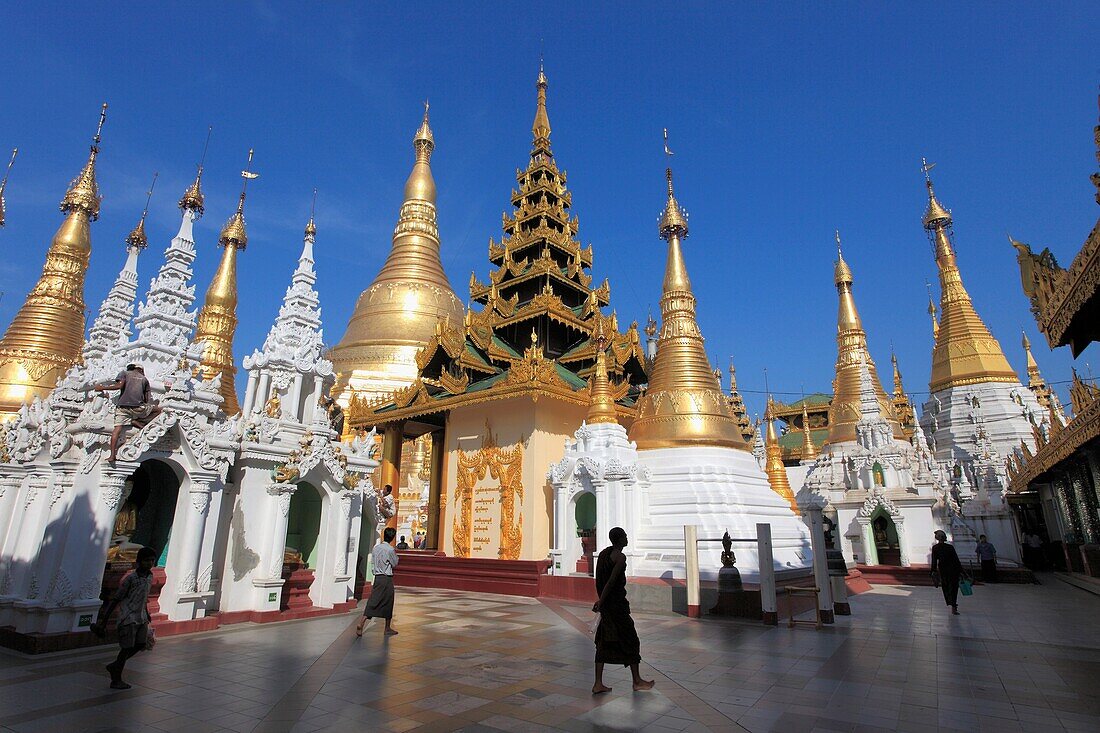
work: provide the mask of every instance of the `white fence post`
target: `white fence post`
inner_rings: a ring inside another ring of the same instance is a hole
[[[771,537],[771,526],[767,523],[760,523],[756,525],[757,530],[758,552],[760,580],[759,584],[764,623],[770,625],[778,625],[778,620],[776,594],[776,586]]]
[[[817,613],[822,623],[829,624],[834,623],[834,615],[832,589],[828,571],[824,532],[822,508],[816,505],[810,505],[805,509],[804,514],[810,531],[811,541],[814,582],[819,589]]]
[[[698,618],[700,614],[700,583],[698,549],[697,526],[693,525],[684,525],[685,547],[685,558],[687,601],[687,615],[691,618]]]

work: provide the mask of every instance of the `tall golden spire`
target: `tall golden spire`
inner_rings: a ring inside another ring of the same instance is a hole
[[[817,450],[812,437],[807,408],[803,397],[802,414],[802,422],[803,442],[801,452],[801,461],[812,460],[817,459]]]
[[[5,225],[5,208],[4,193],[10,172],[14,164],[18,151],[17,147],[13,151],[2,180],[0,180],[0,229]]]
[[[930,317],[932,326],[932,331],[934,339],[938,338],[939,327],[939,323],[937,319],[937,314],[938,310],[933,298],[930,284],[926,280],[926,285],[928,292],[928,306],[927,311]]]
[[[951,241],[952,215],[936,198],[929,172],[935,166],[922,159],[922,169],[925,175],[929,202],[922,222],[933,244],[941,288],[940,319],[934,346],[929,390],[934,393],[948,388],[984,382],[1018,382],[1018,377],[1007,361],[999,344],[975,311],[970,297],[963,284]]]
[[[235,386],[236,365],[233,355],[233,342],[237,322],[236,311],[238,302],[237,283],[237,253],[247,247],[247,236],[243,214],[248,180],[258,178],[258,174],[251,171],[254,150],[249,149],[247,167],[241,174],[243,181],[237,209],[223,227],[219,237],[219,244],[223,249],[222,258],[206,293],[204,304],[199,312],[194,341],[203,343],[203,351],[198,373],[204,379],[211,379],[221,374],[220,393],[223,398],[222,411],[231,416],[240,412]]]
[[[590,393],[590,404],[586,419],[587,424],[610,423],[617,423],[617,417],[615,404],[610,385],[608,373],[606,352],[607,342],[601,322],[596,337],[597,354],[594,374],[591,378],[589,387]]]
[[[537,92],[537,103],[536,112],[532,127],[533,141],[533,146],[536,153],[540,151],[549,154],[551,129],[546,107],[548,81],[544,71],[543,65],[540,60],[540,66],[536,84]]]
[[[340,376],[333,393],[350,398],[344,391],[353,379],[352,388],[359,388],[364,383],[377,385],[377,393],[386,393],[412,382],[416,375],[415,353],[434,336],[437,322],[446,318],[457,325],[465,316],[462,304],[455,295],[442,266],[435,203],[437,190],[429,163],[434,149],[434,138],[429,122],[429,105],[425,102],[423,119],[413,138],[414,163],[407,181],[389,256],[369,287],[361,293],[343,338],[330,354]]]
[[[628,433],[641,449],[694,445],[731,447],[749,451],[750,447],[738,428],[737,420],[710,366],[695,315],[695,300],[682,254],[681,243],[688,235],[687,217],[675,198],[671,167],[666,172],[668,198],[659,223],[659,234],[668,244],[668,255],[661,299],[662,322],[657,351],[649,376],[649,386],[638,407],[638,415]]]
[[[774,425],[775,418],[772,399],[769,394],[764,418],[766,425],[766,437],[765,441],[766,455],[765,472],[772,490],[789,503],[792,510],[799,515],[799,509],[782,460],[782,451]]]
[[[834,383],[834,395],[829,407],[829,431],[826,444],[856,440],[855,426],[863,416],[861,405],[861,365],[865,360],[871,377],[881,414],[889,423],[896,438],[903,438],[904,434],[897,420],[891,403],[883,389],[867,347],[867,339],[854,300],[853,289],[854,277],[842,254],[840,236],[836,231],[837,255],[834,277],[839,299],[837,330],[838,353]]]
[[[66,216],[54,236],[39,280],[31,291],[0,342],[0,413],[15,413],[22,404],[47,395],[64,372],[80,358],[85,326],[84,280],[91,252],[90,223],[98,218],[100,201],[96,179],[96,163],[107,107],[104,103],[86,164],[71,184],[59,207]]]

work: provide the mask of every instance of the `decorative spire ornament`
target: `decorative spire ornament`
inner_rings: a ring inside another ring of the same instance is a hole
[[[208,126],[208,132],[202,155],[198,166],[195,180],[184,193],[179,202],[179,206],[181,210],[188,209],[195,212],[195,219],[200,218],[204,212],[204,197],[201,190],[201,180],[204,167],[205,157],[207,152],[212,131],[212,126]]]
[[[48,394],[62,375],[79,359],[84,340],[85,318],[84,283],[91,251],[90,224],[98,218],[100,202],[96,177],[96,164],[107,107],[104,103],[86,164],[69,187],[59,207],[66,217],[52,239],[41,276],[0,341],[0,413],[16,413],[21,405]]]
[[[769,393],[767,400],[767,406],[764,418],[766,426],[766,434],[765,445],[766,453],[765,472],[772,490],[781,497],[786,500],[795,514],[800,514],[797,502],[790,484],[782,458],[782,451],[774,424],[775,417],[773,401]]]
[[[984,382],[999,382],[1018,383],[1018,377],[1007,361],[999,344],[978,315],[962,281],[951,239],[953,216],[937,199],[929,173],[934,166],[922,158],[922,170],[925,176],[928,195],[928,206],[922,221],[932,244],[941,286],[940,319],[936,333],[929,390],[933,393],[949,388]]]
[[[834,382],[834,395],[829,407],[829,432],[826,444],[856,440],[856,425],[864,415],[861,405],[861,365],[865,363],[871,379],[882,416],[887,420],[896,437],[903,438],[903,432],[893,412],[893,407],[884,392],[868,350],[866,335],[855,303],[853,291],[854,279],[852,271],[843,257],[840,236],[837,230],[835,237],[837,248],[837,258],[834,270],[834,280],[838,294],[837,346],[838,352]]]
[[[436,188],[430,164],[435,144],[429,120],[429,104],[425,102],[423,119],[413,138],[414,162],[406,183],[388,257],[373,281],[360,295],[343,337],[330,355],[339,373],[334,391],[344,405],[350,400],[352,391],[363,389],[376,397],[406,386],[416,378],[415,353],[434,336],[437,322],[449,317],[452,323],[459,323],[465,314],[462,304],[453,291],[441,262],[436,205]]]
[[[596,360],[595,369],[589,385],[590,403],[586,418],[587,424],[610,423],[617,423],[617,414],[608,375],[606,350],[607,342],[601,322],[596,337]]]
[[[803,396],[802,415],[802,426],[803,440],[800,461],[812,461],[816,459],[817,455],[817,451],[816,446],[813,442],[808,413],[804,398]]]
[[[137,224],[125,239],[127,256],[124,265],[111,289],[101,305],[82,350],[82,356],[89,380],[104,379],[114,377],[116,365],[108,362],[108,356],[119,351],[128,341],[131,334],[130,324],[133,317],[137,293],[138,275],[137,267],[139,254],[149,245],[144,226],[158,174],[154,173],[143,212]]]
[[[638,407],[638,417],[629,429],[630,438],[642,449],[692,445],[724,446],[749,451],[750,446],[742,435],[729,403],[711,369],[695,314],[695,300],[682,251],[682,242],[688,235],[687,216],[675,198],[672,171],[669,166],[666,170],[667,202],[658,224],[659,235],[668,243],[668,254],[660,304],[662,321],[657,350],[649,376],[649,386]],[[666,157],[671,155],[665,134]]]
[[[5,225],[5,205],[4,194],[9,176],[18,152],[18,148],[12,149],[12,154],[6,169],[2,180],[0,180],[0,229]]]
[[[203,344],[201,362],[197,372],[205,380],[212,380],[220,376],[219,391],[223,399],[222,410],[232,417],[240,412],[235,386],[236,367],[233,355],[233,341],[237,323],[236,310],[238,302],[237,283],[237,253],[247,247],[247,233],[243,214],[248,182],[260,176],[250,169],[255,151],[250,148],[246,168],[241,172],[242,186],[236,211],[222,228],[218,243],[223,249],[221,261],[206,292],[204,304],[199,313],[194,342]]]

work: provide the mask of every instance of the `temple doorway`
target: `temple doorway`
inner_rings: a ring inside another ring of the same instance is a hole
[[[166,566],[181,481],[174,467],[166,462],[153,459],[144,461],[126,481],[129,490],[117,512],[101,586],[101,598],[107,599],[113,596],[123,578],[133,569],[138,550],[145,545],[157,553],[157,561],[153,573],[153,585],[150,591],[147,607],[151,618],[156,621],[166,618],[160,611],[159,596],[166,580]]]
[[[592,576],[594,572],[594,555],[596,540],[596,499],[594,494],[585,492],[578,497],[575,504],[575,511],[576,533],[581,546],[580,555],[576,564],[576,573]]]
[[[180,484],[175,470],[167,463],[154,459],[143,462],[127,481],[130,485],[129,494],[117,512],[111,547],[108,554],[108,562],[127,561],[132,564],[141,545],[151,547],[158,555],[157,567],[165,567]]]
[[[889,514],[880,506],[871,517],[871,523],[877,560],[876,564],[883,565],[901,566],[901,549],[896,526]]]
[[[319,538],[323,505],[320,491],[310,483],[300,482],[291,498],[288,513],[282,572],[284,582],[281,601],[281,610],[294,610],[313,606],[309,593],[316,578],[315,572],[319,563]]]

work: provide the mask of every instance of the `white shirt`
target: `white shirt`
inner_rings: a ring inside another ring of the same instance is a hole
[[[392,494],[380,497],[379,508],[379,512],[382,518],[388,519],[393,517],[396,513],[395,501]]]
[[[372,550],[373,575],[385,575],[392,576],[395,568],[399,562],[398,556],[394,548],[389,544],[385,542],[379,542]]]

